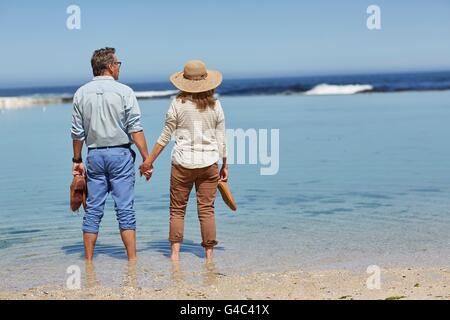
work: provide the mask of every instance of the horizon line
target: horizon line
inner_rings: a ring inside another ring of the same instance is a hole
[[[223,81],[252,80],[257,80],[259,79],[264,80],[275,79],[298,78],[321,77],[353,76],[377,75],[414,74],[439,73],[446,73],[450,72],[450,68],[446,68],[441,70],[433,69],[408,70],[386,71],[372,71],[362,72],[358,71],[352,72],[351,71],[340,73],[336,73],[332,72],[328,73],[314,73],[292,74],[276,75],[264,74],[252,76],[250,75],[233,76]],[[54,88],[75,87],[81,85],[74,83],[77,81],[73,81],[71,84],[57,85],[48,84],[44,85],[32,85],[0,86],[0,89],[21,89],[44,88]],[[160,80],[154,79],[149,81],[141,80],[131,80],[121,81],[119,77],[119,82],[126,84],[170,84],[170,80]],[[88,80],[84,79],[79,81],[84,84]],[[94,78],[91,75],[89,79]]]

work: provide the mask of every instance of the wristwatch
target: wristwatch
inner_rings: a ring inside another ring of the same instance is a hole
[[[73,158],[72,157],[72,162],[75,163],[80,164],[78,163],[82,163],[82,158],[77,158],[79,159]]]

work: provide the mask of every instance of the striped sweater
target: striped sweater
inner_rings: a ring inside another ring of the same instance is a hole
[[[204,109],[199,109],[196,105],[189,101],[182,103],[180,99],[174,98],[171,103],[169,109],[166,114],[165,125],[160,136],[156,142],[165,147],[170,141],[173,134],[176,142],[172,152],[172,161],[186,168],[191,169],[206,167],[216,163],[221,158],[226,157],[225,116],[220,102],[218,99],[214,107],[207,107]]]

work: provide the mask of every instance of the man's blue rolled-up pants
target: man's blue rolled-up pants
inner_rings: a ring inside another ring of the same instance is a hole
[[[101,220],[103,218],[105,202],[109,192],[114,200],[117,219],[121,230],[136,230],[136,223],[134,205],[134,194],[135,174],[134,165],[135,153],[131,148],[121,147],[114,148],[94,149],[89,149],[86,161],[87,183],[88,193],[86,211],[83,220],[83,232],[90,233],[98,233]]]

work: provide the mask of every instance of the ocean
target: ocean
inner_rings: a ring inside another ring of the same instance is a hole
[[[279,129],[279,169],[276,175],[261,175],[262,163],[229,165],[230,186],[238,205],[238,212],[231,212],[218,196],[216,203],[216,215],[219,244],[215,253],[215,266],[219,274],[245,274],[261,271],[279,271],[338,268],[364,270],[370,265],[387,266],[450,266],[450,150],[447,145],[450,134],[450,73],[427,73],[418,75],[391,75],[273,79],[230,81],[219,91],[228,129],[257,129]],[[0,177],[0,258],[0,291],[19,290],[38,286],[65,287],[69,266],[79,266],[84,274],[83,249],[81,229],[82,213],[74,214],[69,211],[69,187],[71,180],[71,141],[70,134],[71,104],[51,102],[30,108],[2,107],[0,114],[0,147],[2,151]],[[155,164],[155,172],[150,182],[138,178],[136,184],[136,205],[138,228],[138,281],[141,286],[160,287],[170,282],[172,275],[168,244],[170,150],[165,150]],[[112,200],[108,199],[96,250],[95,263],[97,276],[103,285],[116,287],[123,284],[127,261],[118,231]],[[200,282],[204,269],[200,233],[193,192],[186,216],[185,239],[181,254],[181,269],[187,279]],[[150,147],[160,134],[171,93],[164,97],[140,100],[144,128]],[[21,97],[65,96],[69,99],[76,88],[0,89],[0,96]],[[130,84],[138,92],[162,92],[172,89],[164,84]]]
[[[217,90],[217,94],[221,96],[277,95],[344,95],[362,93],[416,91],[450,90],[450,71],[442,72],[405,73],[385,74],[336,75],[320,76],[246,79],[232,80],[225,80]],[[70,102],[75,91],[81,84],[74,86],[17,88],[0,89],[0,109]],[[177,92],[169,82],[153,82],[151,83],[128,83],[135,91],[138,99],[153,99],[166,98],[172,96]]]

